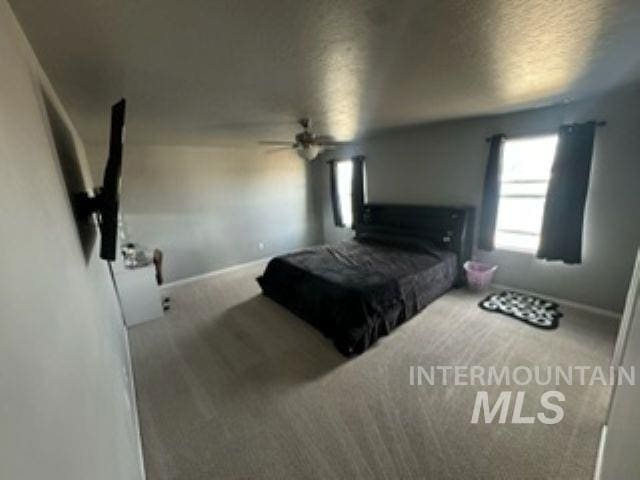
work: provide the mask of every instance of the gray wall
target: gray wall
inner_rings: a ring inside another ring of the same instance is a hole
[[[308,164],[293,152],[286,151],[267,155],[262,147],[242,145],[232,148],[173,146],[140,146],[128,141],[125,151],[121,197],[123,217],[132,239],[150,247],[162,249],[165,255],[166,280],[173,281],[303,247],[319,241],[318,228],[313,213],[308,175]],[[103,147],[91,146],[89,150],[94,178],[101,178],[105,152]]]
[[[506,251],[478,252],[477,257],[498,264],[497,282],[620,312],[623,306],[636,249],[640,243],[640,198],[637,193],[640,179],[640,86],[631,86],[603,96],[557,107],[540,109],[505,115],[440,123],[382,133],[365,140],[361,147],[353,150],[366,155],[369,199],[378,202],[429,204],[469,204],[479,207],[488,146],[483,139],[490,134],[502,132],[512,136],[525,135],[555,131],[561,123],[593,119],[606,120],[609,125],[598,130],[592,167],[592,174],[585,219],[583,264],[575,266],[539,261],[531,255]],[[322,161],[315,165],[315,192],[325,240],[329,242],[350,236],[350,232],[333,227],[328,194],[328,169]],[[352,152],[334,152],[334,157],[347,156]]]
[[[615,386],[612,392],[606,423],[607,428],[604,443],[600,451],[601,459],[601,470],[599,476],[594,476],[595,480],[610,480],[632,478],[640,478],[640,458],[637,453],[638,432],[640,431],[640,411],[637,407],[640,403],[640,391],[636,384],[627,386],[626,382],[622,385]],[[640,365],[640,252],[639,250],[634,276],[625,308],[624,316],[616,343],[615,352],[620,354],[619,359],[614,352],[613,364],[622,367],[628,372]]]
[[[115,294],[105,262],[98,260],[95,251],[95,230],[74,221],[67,190],[81,185],[88,176],[81,146],[48,82],[44,77],[5,0],[0,0],[0,226],[0,457],[0,478],[28,480],[142,479],[142,473],[134,401],[131,397],[125,334]],[[46,108],[55,124],[56,139],[49,126]]]

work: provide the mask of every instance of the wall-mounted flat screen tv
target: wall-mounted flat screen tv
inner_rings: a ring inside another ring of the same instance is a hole
[[[126,100],[122,99],[112,106],[109,148],[108,157],[104,173],[103,185],[96,196],[101,235],[100,258],[112,261],[116,258],[118,231],[118,222],[119,200],[122,160],[125,129]]]

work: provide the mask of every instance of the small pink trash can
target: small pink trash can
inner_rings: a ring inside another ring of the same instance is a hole
[[[497,265],[491,265],[475,261],[466,261],[463,266],[465,270],[469,288],[475,291],[483,291],[487,289],[492,282],[495,272],[497,269]]]

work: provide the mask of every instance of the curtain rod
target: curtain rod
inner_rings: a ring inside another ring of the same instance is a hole
[[[607,125],[607,122],[605,121],[594,121],[596,127],[602,127]],[[486,137],[485,140],[486,142],[490,142],[492,137]],[[586,123],[588,123],[587,121]]]

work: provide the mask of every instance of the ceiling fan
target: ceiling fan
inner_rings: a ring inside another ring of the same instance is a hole
[[[303,158],[310,161],[314,159],[323,151],[327,149],[332,149],[338,146],[351,145],[351,142],[344,142],[334,141],[331,136],[321,135],[317,135],[311,131],[311,120],[307,118],[303,118],[297,122],[302,126],[303,131],[295,135],[294,141],[275,141],[267,140],[258,142],[262,145],[268,145],[281,147],[275,150],[286,149],[294,149]]]

